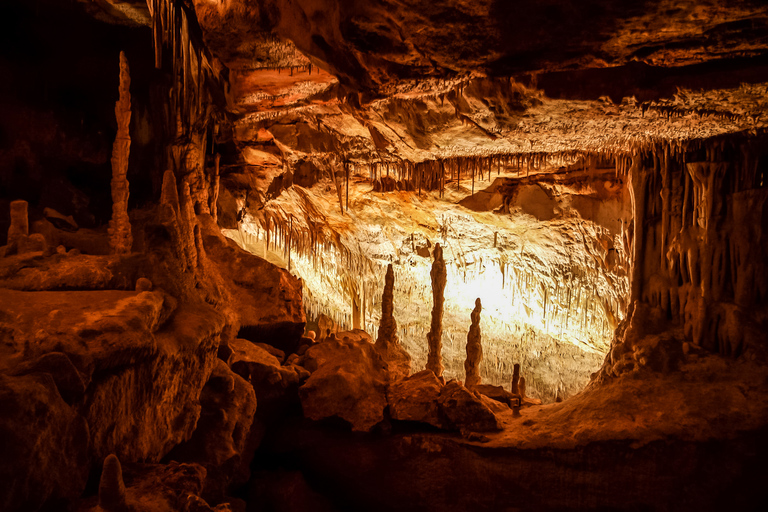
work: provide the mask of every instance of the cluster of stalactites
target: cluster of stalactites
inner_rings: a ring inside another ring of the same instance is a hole
[[[170,54],[170,69],[173,79],[170,100],[171,111],[176,114],[175,127],[177,136],[187,133],[198,124],[207,123],[210,117],[207,106],[211,99],[207,82],[217,83],[223,91],[226,80],[222,79],[220,73],[223,66],[209,54],[198,33],[194,15],[187,12],[189,7],[174,0],[146,0],[152,19],[153,37],[156,68],[162,69],[165,50]],[[194,29],[196,36],[191,35]]]
[[[768,172],[759,164],[766,137],[738,139],[719,138],[689,146],[687,152],[668,146],[660,146],[655,151],[644,153],[632,176],[635,218],[647,220],[635,223],[636,247],[633,278],[632,298],[659,308],[684,326],[686,337],[698,345],[725,355],[739,355],[761,329],[750,311],[768,296],[768,275],[764,270],[764,263],[768,257],[765,241],[768,195]]]

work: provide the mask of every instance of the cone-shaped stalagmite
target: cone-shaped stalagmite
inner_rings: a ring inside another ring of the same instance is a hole
[[[390,373],[397,379],[407,377],[410,373],[410,356],[399,343],[399,338],[397,332],[397,324],[393,314],[394,274],[392,264],[389,264],[386,272],[384,289],[382,297],[382,309],[381,320],[377,339],[375,344],[377,350],[388,364]]]
[[[382,297],[382,309],[380,325],[376,342],[376,346],[388,346],[392,344],[397,344],[399,340],[397,333],[397,323],[394,317],[393,310],[394,274],[392,264],[389,264],[386,271],[384,291]]]
[[[120,512],[128,510],[126,502],[126,491],[122,476],[121,464],[115,454],[110,454],[105,460],[99,486],[99,507],[103,510],[109,512]]]
[[[443,257],[443,253],[440,244],[436,244],[434,251],[434,260],[430,274],[431,276],[433,295],[433,306],[431,324],[430,330],[427,336],[429,350],[426,368],[433,371],[437,377],[441,377],[444,369],[441,359],[442,341],[442,324],[444,300],[444,292],[446,284],[447,274],[446,266]]]
[[[476,298],[475,307],[471,314],[471,323],[467,339],[466,351],[467,357],[464,364],[465,370],[465,387],[469,387],[477,385],[481,383],[479,367],[483,355],[482,351],[480,325],[480,314],[482,310],[481,302],[480,298]]]
[[[130,77],[128,62],[125,54],[120,52],[119,98],[115,106],[115,112],[118,128],[112,155],[112,174],[111,187],[113,204],[112,217],[109,226],[110,247],[112,254],[124,254],[129,253],[133,242],[128,212],[129,184],[126,177],[127,173],[131,140],[129,130],[131,116]]]

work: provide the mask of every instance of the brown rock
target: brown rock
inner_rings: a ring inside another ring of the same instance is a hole
[[[396,420],[424,422],[439,428],[443,426],[440,420],[438,402],[443,385],[435,376],[431,370],[424,370],[405,379],[392,383],[388,391],[387,397],[392,418]]]
[[[500,386],[486,385],[480,384],[472,387],[471,390],[500,403],[505,404],[511,407],[519,404],[520,399],[519,395],[514,394],[506,390]]]
[[[76,498],[84,490],[88,474],[89,449],[88,426],[84,419],[69,407],[61,398],[54,382],[49,374],[41,373],[12,377],[0,374],[0,451],[4,460],[0,467],[0,510],[36,510],[49,499]]]
[[[465,429],[478,432],[495,431],[502,429],[492,409],[478,396],[474,394],[457,381],[450,381],[441,391],[439,399],[440,411],[447,420],[449,425],[457,429]]]
[[[233,457],[242,458],[257,405],[256,395],[252,386],[228,367],[223,361],[217,359],[210,377],[200,394],[201,414],[191,439],[174,448],[169,457],[182,462],[195,462],[207,466],[220,466]]]
[[[298,390],[305,416],[314,420],[318,420],[335,416],[344,419],[352,425],[353,430],[369,431],[378,423],[384,419],[384,410],[387,404],[386,394],[389,377],[386,364],[370,342],[370,337],[362,331],[354,331],[350,333],[342,333],[344,339],[320,343],[309,348],[305,356],[307,370],[313,372],[307,382]],[[355,338],[346,334],[359,334]]]
[[[110,454],[104,461],[99,487],[99,507],[107,512],[125,512],[130,510],[126,501],[126,491],[124,482],[122,476],[122,469],[119,460],[114,454]]]
[[[82,398],[85,391],[85,386],[81,376],[67,355],[60,352],[51,352],[41,356],[33,361],[22,364],[12,371],[14,375],[22,375],[36,373],[47,373],[52,377],[61,396],[68,404],[72,404]]]
[[[149,279],[143,277],[141,278],[137,279],[135,289],[137,292],[150,291],[152,290],[152,283]]]

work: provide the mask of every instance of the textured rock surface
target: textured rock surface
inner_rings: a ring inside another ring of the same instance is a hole
[[[501,429],[501,425],[486,399],[479,395],[474,394],[457,381],[450,381],[441,389],[439,400],[440,410],[450,426],[457,429],[481,432],[497,431]]]
[[[41,371],[22,376],[9,377],[0,373],[0,443],[4,460],[0,467],[0,507],[4,510],[35,510],[48,500],[77,497],[82,492],[88,476],[89,444],[89,431],[87,422],[64,402],[51,375]]]
[[[444,426],[439,413],[438,402],[443,385],[435,376],[431,370],[423,370],[403,380],[391,384],[387,396],[391,417],[395,420],[422,422],[438,427]]]
[[[327,340],[308,349],[305,355],[305,365],[312,373],[308,380],[299,390],[303,410],[306,417],[317,420],[336,416],[350,423],[353,430],[368,431],[384,419],[384,410],[387,404],[387,386],[389,379],[387,364],[376,350],[370,338],[360,331],[361,335],[354,337],[339,332],[339,340]]]

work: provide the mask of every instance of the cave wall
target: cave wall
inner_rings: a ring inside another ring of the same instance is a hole
[[[635,155],[630,172],[634,215],[633,254],[630,317],[626,325],[621,326],[604,368],[608,376],[634,368],[637,361],[628,356],[645,337],[667,331],[678,341],[666,352],[677,353],[683,341],[727,357],[764,357],[768,316],[768,274],[765,269],[768,251],[765,235],[768,224],[768,160],[765,148],[765,134],[715,138],[683,146],[663,145]]]

